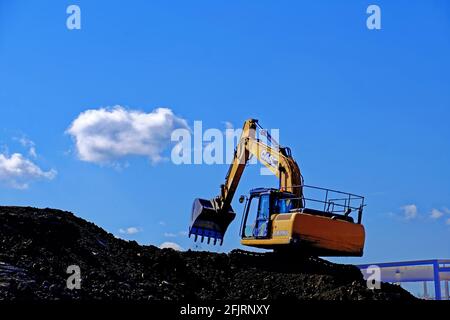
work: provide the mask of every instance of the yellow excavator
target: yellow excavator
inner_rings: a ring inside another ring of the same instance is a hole
[[[220,187],[220,195],[210,200],[197,198],[193,204],[189,237],[194,236],[196,241],[200,236],[202,242],[206,238],[208,243],[223,243],[224,234],[236,215],[232,208],[231,203],[245,168],[250,158],[254,156],[279,179],[279,188],[259,188],[251,190],[249,196],[241,196],[238,202],[245,204],[241,225],[241,245],[286,252],[298,251],[309,255],[320,256],[362,256],[365,242],[365,229],[361,222],[364,205],[364,197],[349,193],[305,185],[298,165],[292,156],[290,148],[279,146],[266,130],[262,130],[271,146],[256,138],[257,128],[262,129],[256,119],[250,119],[246,121],[224,184]],[[352,217],[353,212],[356,216]]]

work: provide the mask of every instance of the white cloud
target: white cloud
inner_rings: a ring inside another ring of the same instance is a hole
[[[181,246],[176,243],[172,242],[166,242],[162,243],[159,247],[162,249],[169,248],[173,249],[177,251],[181,251],[184,249]]]
[[[129,235],[133,235],[138,233],[142,231],[140,228],[134,227],[130,227],[126,228],[123,228],[119,229],[119,233]]]
[[[166,232],[164,234],[165,237],[171,237],[175,238],[173,237],[183,236],[187,236],[188,234],[188,232],[186,231],[180,231],[176,233]]]
[[[449,217],[446,221],[446,224],[449,225],[450,225],[450,219]]]
[[[177,237],[177,235],[173,233],[165,232],[164,235],[166,237]]]
[[[432,209],[430,216],[433,219],[437,219],[441,218],[444,214],[443,212],[437,209]]]
[[[444,207],[443,210],[446,214],[450,214],[450,209],[446,207]]]
[[[35,147],[30,147],[29,152],[30,156],[32,156],[34,158],[38,157],[37,156],[36,150]]]
[[[401,207],[402,211],[403,209],[404,218],[408,220],[415,219],[418,215],[418,210],[416,205],[414,204],[409,204],[411,205],[406,205]]]
[[[171,132],[178,128],[189,128],[186,120],[178,117],[168,108],[159,108],[149,113],[135,110],[129,110],[119,106],[111,108],[92,109],[81,113],[72,123],[66,132],[74,138],[79,159],[84,161],[102,164],[110,164],[129,155],[146,156],[154,163],[163,160],[162,152],[171,144]]]
[[[28,152],[31,157],[36,158],[37,156],[37,154],[35,144],[33,141],[24,136],[21,136],[23,137],[17,139],[22,146],[28,148]]]
[[[162,221],[159,221],[159,225],[164,226],[166,226],[166,222]]]
[[[10,156],[6,154],[0,154],[0,182],[17,189],[27,189],[31,181],[43,179],[52,180],[57,174],[56,170],[52,169],[48,171],[44,171],[34,163],[19,153],[15,153]]]

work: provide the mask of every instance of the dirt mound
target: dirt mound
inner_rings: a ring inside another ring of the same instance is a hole
[[[411,295],[399,287],[384,283],[381,290],[368,290],[359,270],[355,266],[333,264],[319,258],[297,259],[275,256],[271,254],[255,255],[236,250],[228,254],[189,251],[177,252],[171,249],[159,249],[153,246],[141,246],[134,241],[126,241],[116,238],[95,225],[77,217],[71,213],[58,210],[23,207],[0,207],[0,300],[124,300],[128,301],[177,300],[187,299],[191,301],[233,299],[331,299],[336,300],[371,299],[383,300],[414,299]],[[79,265],[81,272],[81,290],[70,290],[66,287],[67,269],[71,265]]]

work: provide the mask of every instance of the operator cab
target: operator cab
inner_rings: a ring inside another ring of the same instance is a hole
[[[271,215],[275,213],[277,214],[290,213],[299,208],[300,199],[296,198],[292,193],[286,192],[281,192],[277,189],[271,188],[257,188],[251,190],[245,206],[241,228],[241,234],[242,238],[253,238],[258,239],[270,237],[270,221]]]

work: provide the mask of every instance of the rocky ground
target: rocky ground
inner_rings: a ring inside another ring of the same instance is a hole
[[[135,242],[118,239],[92,223],[79,218],[68,212],[51,209],[39,209],[28,207],[0,207],[0,300],[119,300],[123,301],[186,300],[192,301],[207,300],[261,299],[332,300],[409,300],[414,298],[400,287],[383,283],[381,290],[368,290],[359,270],[355,266],[333,264],[318,258],[295,259],[291,257],[280,257],[273,254],[253,255],[236,250],[228,254],[189,251],[179,252],[170,249],[159,249],[153,246],[142,246]],[[66,287],[67,269],[71,265],[79,265],[81,272],[81,290],[70,290]]]

